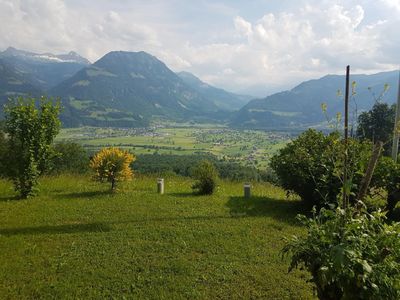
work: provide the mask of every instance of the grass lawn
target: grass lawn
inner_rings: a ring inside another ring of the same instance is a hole
[[[42,179],[40,196],[32,199],[17,201],[10,182],[0,181],[0,299],[63,299],[67,298],[94,299],[105,298],[125,299],[257,299],[313,299],[311,286],[305,283],[308,274],[297,271],[287,274],[288,260],[282,260],[279,253],[284,243],[282,237],[303,233],[303,229],[293,220],[300,207],[299,200],[286,200],[284,191],[272,186],[255,184],[252,198],[247,200],[242,199],[242,184],[222,182],[214,196],[192,196],[190,188],[192,180],[184,178],[166,178],[166,195],[156,195],[156,178],[138,177],[132,182],[121,185],[119,193],[109,194],[107,185],[92,182],[86,177],[64,175]]]

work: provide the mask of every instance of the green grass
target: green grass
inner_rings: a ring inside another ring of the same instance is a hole
[[[138,177],[133,181],[120,186],[120,192],[112,194],[108,192],[108,186],[92,182],[85,177],[63,175],[59,177],[44,178],[41,182],[41,191],[38,197],[26,200],[17,200],[9,182],[0,181],[0,299],[62,299],[66,298],[75,299],[123,298],[136,299],[256,299],[312,299],[311,286],[305,283],[308,274],[297,271],[287,274],[288,261],[280,258],[280,251],[284,243],[283,237],[303,233],[303,229],[293,219],[300,208],[300,202],[295,199],[287,200],[281,189],[268,185],[254,184],[253,197],[247,200],[242,199],[242,184],[222,182],[214,196],[193,196],[190,189],[192,181],[186,178],[166,178],[166,195],[157,195],[156,190],[156,179],[151,177]]]

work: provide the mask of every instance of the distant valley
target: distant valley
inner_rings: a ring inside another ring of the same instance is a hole
[[[62,121],[66,127],[88,126],[131,127],[145,127],[155,120],[162,120],[180,122],[217,122],[227,124],[236,128],[264,129],[285,128],[301,128],[318,125],[325,121],[325,117],[321,110],[321,103],[327,103],[328,115],[333,117],[336,112],[342,111],[343,102],[337,91],[344,86],[344,76],[328,75],[319,79],[303,82],[291,90],[277,93],[261,99],[254,99],[250,96],[231,93],[203,82],[193,74],[186,72],[175,73],[157,58],[145,52],[134,52],[114,51],[107,54],[92,64],[86,59],[73,52],[66,54],[56,55],[49,53],[39,54],[16,49],[11,47],[0,53],[0,105],[4,104],[9,97],[31,95],[35,97],[45,95],[61,98],[63,106]],[[398,71],[367,75],[352,75],[351,79],[357,82],[353,105],[359,111],[369,109],[383,89],[385,84],[389,84],[389,88],[381,99],[390,103],[395,102]]]

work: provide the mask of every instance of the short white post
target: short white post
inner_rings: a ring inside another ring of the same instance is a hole
[[[250,183],[245,183],[244,186],[244,198],[250,198],[251,196],[251,187]]]
[[[157,192],[160,194],[164,194],[164,179],[162,178],[158,178],[157,181]]]

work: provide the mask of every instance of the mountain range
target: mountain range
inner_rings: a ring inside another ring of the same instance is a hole
[[[134,52],[114,51],[107,54],[91,65],[87,60],[72,52],[63,55],[39,54],[9,48],[0,54],[0,65],[4,65],[4,72],[0,71],[0,78],[4,78],[0,87],[0,102],[5,102],[7,97],[28,94],[36,95],[43,94],[61,98],[64,109],[62,115],[63,125],[70,126],[90,125],[97,126],[147,126],[152,119],[161,118],[180,121],[193,120],[201,121],[205,120],[226,119],[230,112],[243,106],[252,97],[237,95],[208,85],[190,73],[175,73],[162,62],[155,57],[145,52]]]
[[[15,68],[19,73],[24,74],[26,80],[37,88],[42,90],[46,90],[60,83],[66,79],[74,75],[78,71],[91,63],[88,60],[80,56],[74,52],[70,52],[66,54],[55,55],[50,53],[46,53],[38,54],[9,47],[4,52],[0,52],[0,60]]]
[[[60,98],[64,107],[61,118],[65,126],[78,126],[82,125],[131,127],[146,126],[153,120],[160,119],[179,121],[216,121],[228,123],[233,127],[265,129],[280,128],[301,128],[319,124],[327,119],[321,110],[321,103],[327,103],[327,114],[332,117],[343,110],[343,98],[337,90],[343,89],[345,78],[340,75],[328,75],[321,78],[304,82],[290,90],[274,94],[264,98],[251,100],[251,96],[234,94],[205,83],[191,73],[185,72],[174,73],[162,61],[144,51],[138,52],[112,51],[92,64],[86,59],[74,52],[57,55],[46,53],[41,54],[20,50],[11,47],[0,53],[0,104],[4,104],[9,97],[29,95],[35,96],[46,95]],[[356,82],[355,93],[352,98],[352,112],[370,109],[375,101],[380,100],[393,103],[396,97],[398,70],[370,75],[352,75],[351,80]],[[381,98],[377,100],[386,83],[388,88]]]
[[[328,75],[319,79],[311,80],[304,82],[289,90],[273,94],[264,98],[252,100],[236,113],[231,121],[231,125],[236,127],[249,128],[269,129],[274,128],[302,128],[316,125],[335,117],[336,113],[343,113],[344,105],[345,75]],[[349,109],[352,116],[357,115],[361,112],[370,109],[376,101],[381,101],[386,102],[390,104],[395,103],[397,95],[397,88],[399,71],[391,71],[368,75],[351,75],[352,88]],[[322,112],[321,104],[326,104],[327,110],[326,115]]]

